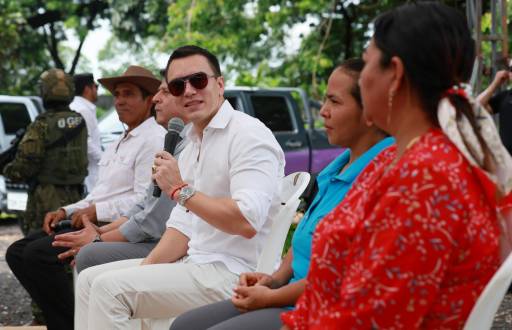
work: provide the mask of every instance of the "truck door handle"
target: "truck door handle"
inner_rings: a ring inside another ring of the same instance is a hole
[[[285,142],[285,146],[291,148],[298,148],[303,146],[303,142],[298,140],[288,140]]]

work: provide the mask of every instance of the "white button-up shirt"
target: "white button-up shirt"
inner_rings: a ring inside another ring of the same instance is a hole
[[[258,233],[250,240],[239,235],[232,235],[221,231],[179,205],[174,208],[166,225],[175,228],[190,238],[187,261],[197,263],[223,262],[231,272],[238,274],[254,270],[263,247],[263,243],[269,232],[271,225],[267,214],[274,212],[278,203],[278,197],[284,172],[284,153],[270,130],[258,120],[248,115],[233,109],[226,100],[204,130],[201,141],[194,128],[188,131],[189,143],[182,152],[178,160],[179,167],[183,180],[194,187],[198,191],[212,197],[230,197],[235,201],[246,219]]]
[[[73,100],[69,106],[71,110],[80,113],[84,119],[86,124],[88,135],[87,144],[88,152],[87,150],[88,158],[88,176],[86,177],[84,182],[88,192],[91,192],[97,180],[99,166],[98,163],[102,155],[100,140],[100,133],[98,128],[98,124],[96,116],[96,106],[88,100],[80,96],[75,96]]]
[[[157,124],[155,118],[151,117],[126,134],[106,149],[99,163],[99,174],[97,183],[93,190],[82,201],[63,207],[68,217],[76,210],[95,204],[98,221],[110,222],[125,213],[138,201],[144,198],[146,190],[151,180],[151,168],[155,154],[163,149],[164,138],[166,131],[163,127]]]

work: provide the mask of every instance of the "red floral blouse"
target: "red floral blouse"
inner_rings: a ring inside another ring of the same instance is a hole
[[[396,154],[395,146],[383,152],[362,172],[343,202],[320,222],[314,235],[310,268],[305,291],[298,301],[295,310],[282,314],[282,321],[293,329],[461,329],[479,295],[499,265],[498,229],[491,193],[484,191],[475,171],[456,148],[440,130],[433,129],[421,137],[418,142],[409,148],[394,167],[389,167]]]

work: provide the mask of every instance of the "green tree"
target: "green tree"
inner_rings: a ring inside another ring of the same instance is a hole
[[[382,1],[370,0],[353,1],[345,0],[250,0],[246,1],[230,0],[176,0],[169,5],[168,11],[169,21],[166,34],[162,39],[162,49],[169,51],[178,46],[189,43],[197,44],[206,47],[218,55],[226,67],[226,74],[235,80],[237,84],[267,86],[285,85],[302,87],[309,91],[314,97],[319,98],[323,95],[327,78],[334,65],[344,59],[361,55],[365,45],[370,38],[371,22],[379,14],[406,1],[398,0],[386,0]],[[305,24],[309,30],[299,36],[293,35],[294,28]],[[446,1],[450,5],[463,8],[464,0]]]
[[[2,47],[0,51],[2,62],[0,82],[0,93],[17,94],[33,94],[37,92],[36,83],[41,72],[50,67],[62,68],[72,75],[79,66],[82,47],[90,31],[98,27],[100,19],[109,19],[112,23],[113,30],[121,40],[135,42],[136,46],[144,45],[146,36],[161,34],[167,23],[166,10],[168,2],[156,0],[137,1],[131,0],[25,0],[0,0],[0,40]],[[76,49],[71,49],[63,45],[67,40],[66,33],[71,33],[76,36],[79,42]],[[81,67],[87,67],[87,63],[82,63]]]
[[[404,2],[400,0],[222,0],[103,0],[0,0],[0,41],[4,47],[0,51],[3,61],[0,82],[0,93],[34,93],[38,73],[51,66],[62,67],[72,74],[80,61],[81,48],[89,32],[98,26],[98,20],[102,18],[110,20],[115,37],[107,46],[101,57],[106,64],[128,51],[133,54],[139,54],[140,64],[145,59],[152,60],[151,54],[163,52],[168,53],[178,46],[191,43],[206,47],[219,56],[225,68],[226,77],[237,84],[267,86],[302,86],[317,98],[321,97],[325,89],[325,82],[333,66],[343,59],[360,55],[370,37],[371,22],[380,13]],[[66,39],[65,31],[75,33],[80,44],[74,51],[61,46]],[[463,9],[465,0],[445,0],[449,4]],[[112,71],[121,70],[126,64],[123,60],[114,62],[116,67]],[[299,35],[296,27],[307,27]]]
[[[1,53],[3,61],[0,84],[0,92],[16,94],[32,94],[37,92],[35,87],[38,76],[42,71],[50,67],[62,68],[73,75],[78,64],[83,44],[89,31],[97,27],[97,20],[107,15],[108,4],[103,1],[31,0],[0,0],[0,27],[2,31],[0,38],[2,45]],[[65,30],[75,34],[80,42],[77,49],[71,50],[63,46],[62,42],[66,40]]]
[[[20,3],[16,1],[0,0],[0,45],[0,58],[2,63],[0,67],[0,93],[11,94],[18,94],[24,91],[27,93],[34,93],[38,76],[41,71],[41,63],[48,63],[49,57],[45,51],[45,47],[38,34],[25,23],[24,16],[29,14],[26,9],[22,7]]]

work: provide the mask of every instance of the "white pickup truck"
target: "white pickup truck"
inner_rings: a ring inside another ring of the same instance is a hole
[[[5,151],[9,146],[16,133],[19,129],[26,128],[44,109],[41,98],[34,96],[12,96],[0,95],[0,152]],[[6,212],[21,211],[25,211],[27,197],[26,190],[26,185],[7,182],[3,176],[0,176],[0,211]]]

